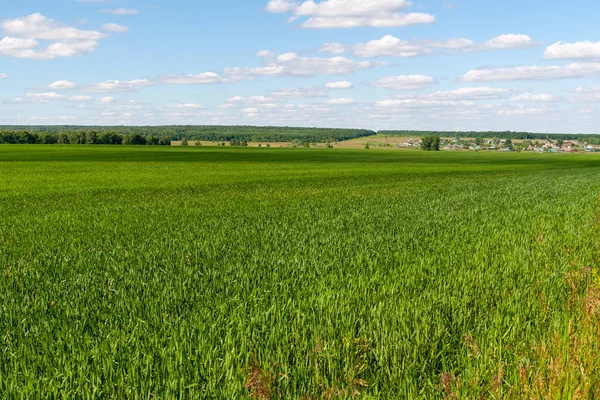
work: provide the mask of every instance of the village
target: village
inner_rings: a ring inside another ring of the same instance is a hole
[[[488,151],[511,152],[531,151],[538,153],[566,153],[589,152],[600,152],[600,145],[593,145],[586,142],[583,143],[576,140],[566,141],[560,139],[556,140],[517,140],[493,138],[494,139],[472,138],[441,138],[440,150],[465,151]],[[421,148],[422,139],[416,139],[408,138],[404,143],[396,143],[395,146],[401,148]]]

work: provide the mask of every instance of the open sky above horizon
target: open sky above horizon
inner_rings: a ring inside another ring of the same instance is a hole
[[[505,0],[501,2],[469,0],[234,0],[217,2],[180,0],[23,0],[3,4],[0,10],[0,124],[125,125],[201,124],[348,127],[375,129],[477,130],[583,133],[600,133],[600,34],[597,27],[600,2],[589,0],[562,2]]]

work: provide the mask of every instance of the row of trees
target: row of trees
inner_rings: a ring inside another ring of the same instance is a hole
[[[117,145],[170,145],[171,141],[168,137],[144,136],[136,133],[122,134],[111,132],[98,133],[94,131],[84,132],[54,133],[38,132],[20,131],[16,132],[12,131],[0,131],[0,144],[94,144]]]
[[[160,138],[165,137],[173,141],[180,141],[184,138],[191,141],[231,142],[233,140],[252,142],[290,142],[295,139],[303,142],[316,143],[336,142],[374,135],[375,131],[358,129],[303,128],[293,127],[266,127],[244,126],[139,126],[113,126],[109,127],[93,126],[0,126],[0,131],[26,131],[39,134],[43,133],[57,135],[61,133],[69,134],[74,133],[85,133],[94,132],[99,135],[105,133],[113,133],[123,135],[138,134],[144,137],[152,136]]]

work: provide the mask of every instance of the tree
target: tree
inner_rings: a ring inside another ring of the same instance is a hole
[[[421,150],[428,151],[439,151],[440,149],[440,137],[436,135],[429,135],[431,136],[426,136],[422,138],[421,145]]]
[[[185,137],[184,136],[181,140],[181,146],[188,146],[188,139]]]
[[[500,141],[500,139],[498,137],[494,137],[492,140],[492,142],[494,146],[495,147],[499,147]]]
[[[66,134],[64,133],[59,133],[58,137],[57,138],[57,144],[68,144],[68,138]]]
[[[195,146],[202,146],[202,145],[201,141],[198,140],[195,142]]]
[[[149,145],[159,145],[160,141],[159,138],[155,137],[156,136],[149,135],[146,139],[146,144]]]
[[[507,139],[504,144],[506,148],[512,149],[513,148],[513,144],[511,139]]]
[[[98,140],[97,133],[93,131],[86,133],[85,140],[86,144],[97,144],[98,142]]]
[[[126,135],[123,138],[123,144],[128,145],[145,145],[146,143],[146,139],[139,134],[135,133],[130,134]]]
[[[563,147],[564,143],[564,140],[562,139],[558,139],[556,142],[557,146],[559,147]]]
[[[475,145],[478,146],[479,146],[483,145],[483,138],[481,137],[477,137],[475,140]]]

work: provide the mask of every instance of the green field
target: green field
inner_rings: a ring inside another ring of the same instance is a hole
[[[567,398],[600,396],[600,369],[597,355],[600,296],[594,282],[599,256],[600,156],[592,154],[433,153],[327,149],[137,147],[1,145],[0,156],[0,398],[165,398],[266,399]]]

